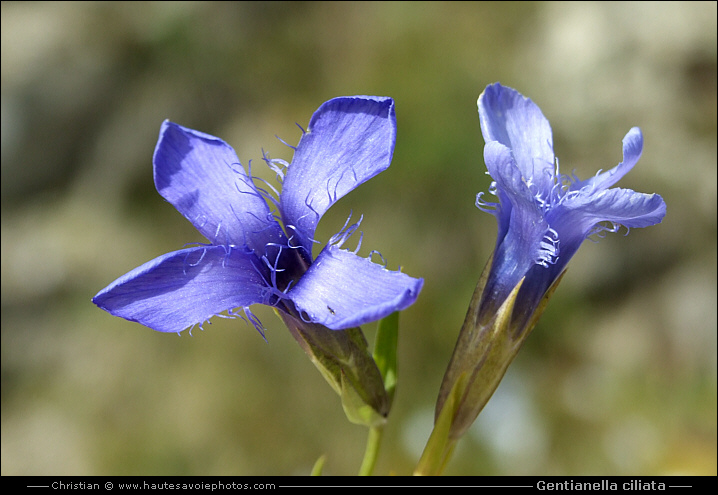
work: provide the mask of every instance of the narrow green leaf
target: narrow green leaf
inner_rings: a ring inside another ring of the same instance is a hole
[[[391,406],[396,385],[397,379],[397,352],[398,340],[399,312],[395,312],[379,321],[375,342],[373,357],[382,376],[384,381],[384,386],[388,396],[389,406]]]
[[[326,459],[326,455],[321,455],[317,460],[314,465],[311,471],[311,476],[321,476]]]

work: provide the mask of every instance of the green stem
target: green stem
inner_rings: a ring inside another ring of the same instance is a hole
[[[359,472],[359,476],[371,476],[375,467],[383,434],[383,426],[378,426],[374,427],[370,427],[366,447],[365,454]]]

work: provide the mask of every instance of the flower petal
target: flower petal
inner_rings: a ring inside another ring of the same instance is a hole
[[[287,294],[294,303],[302,318],[313,323],[321,324],[333,330],[339,330],[354,327],[380,319],[396,311],[403,310],[415,302],[423,285],[423,279],[416,279],[398,271],[390,271],[378,264],[332,245],[327,245],[297,284]]]
[[[166,121],[162,125],[154,156],[154,176],[157,190],[214,245],[247,245],[260,256],[264,254],[266,243],[282,241],[283,234],[277,222],[271,218],[269,207],[245,172],[234,150],[219,138]]]
[[[538,106],[515,90],[496,83],[487,87],[477,100],[482,133],[486,142],[497,141],[512,150],[517,164],[525,180],[529,181],[537,187],[539,192],[547,193],[554,184],[554,158],[551,127]]]
[[[526,184],[510,150],[500,142],[490,141],[484,147],[484,159],[491,176],[496,182],[501,203],[499,207],[503,214],[496,215],[499,222],[499,235],[494,255],[493,266],[486,285],[486,293],[493,297],[498,307],[530,268],[542,258],[543,242],[549,227],[537,202]],[[507,208],[510,214],[503,213]]]
[[[224,246],[200,246],[168,253],[146,263],[121,277],[97,294],[93,299],[94,304],[114,315],[137,322],[161,332],[180,332],[186,328],[205,321],[222,311],[261,302],[265,286],[261,276],[255,267],[259,265],[256,256],[252,252],[235,249],[226,250]]]
[[[640,158],[643,146],[643,138],[641,130],[637,127],[632,127],[623,139],[623,161],[609,171],[597,175],[584,181],[578,181],[571,185],[571,190],[579,190],[583,188],[590,187],[594,191],[606,189],[612,186],[634,167]]]
[[[614,188],[602,191],[597,194],[580,194],[575,197],[568,198],[558,207],[550,211],[547,217],[550,224],[558,230],[563,242],[563,231],[570,232],[583,233],[583,237],[590,232],[597,223],[608,221],[631,228],[651,226],[661,222],[666,212],[666,204],[660,195],[639,193],[629,189]]]
[[[484,150],[484,158],[488,171],[496,183],[501,203],[499,207],[502,211],[508,209],[511,215],[503,214],[497,217],[500,221],[508,224],[499,226],[499,232],[505,234],[498,238],[498,243],[503,244],[507,235],[511,235],[521,242],[521,250],[515,255],[522,255],[528,260],[536,261],[540,247],[540,242],[549,227],[548,223],[544,220],[543,213],[537,201],[529,189],[513,156],[512,151],[502,144],[493,141],[486,144]]]
[[[396,133],[394,103],[391,98],[360,96],[335,98],[324,103],[312,116],[307,130],[300,140],[285,178],[280,203],[280,210],[289,236],[295,235],[294,244],[304,246],[308,260],[312,259],[312,242],[316,226],[324,212],[335,202],[356,187],[390,166],[394,148]]]
[[[484,146],[484,160],[489,173],[496,183],[498,190],[510,201],[510,205],[520,210],[519,214],[529,216],[532,222],[540,222],[543,215],[534,195],[527,185],[524,178],[511,150],[499,142],[491,141]]]

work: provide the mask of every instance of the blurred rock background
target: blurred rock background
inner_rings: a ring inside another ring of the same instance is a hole
[[[398,389],[376,474],[410,474],[430,433],[435,398],[475,283],[495,241],[495,219],[473,207],[476,193],[488,190],[475,100],[486,85],[499,80],[535,100],[551,123],[562,170],[584,178],[621,161],[621,140],[632,125],[641,126],[646,140],[642,160],[619,186],[663,194],[669,209],[663,224],[584,243],[545,314],[491,402],[459,446],[446,474],[589,475],[716,474],[716,2],[556,3],[351,3],[2,2],[2,233],[2,475],[69,475],[136,474],[237,475],[307,474],[318,456],[327,454],[326,474],[356,474],[364,449],[365,429],[347,422],[337,398],[270,310],[256,309],[267,329],[268,344],[243,321],[220,319],[182,336],[161,334],[104,313],[89,301],[96,292],[140,263],[203,238],[153,188],[151,158],[161,122],[166,118],[223,138],[235,148],[244,165],[254,158],[256,173],[262,169],[261,152],[289,160],[292,152],[274,137],[295,145],[315,108],[334,96],[360,94],[388,95],[396,100],[398,139],[391,168],[339,201],[321,221],[317,238],[325,241],[342,226],[350,211],[364,215],[362,255],[378,249],[393,267],[426,279],[423,294],[401,317]],[[372,339],[375,325],[363,330]]]

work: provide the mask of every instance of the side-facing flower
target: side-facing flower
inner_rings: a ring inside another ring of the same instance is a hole
[[[166,121],[162,124],[153,159],[155,184],[158,192],[193,224],[209,242],[159,256],[116,280],[94,297],[92,301],[107,312],[163,332],[178,332],[204,322],[226,310],[233,317],[238,307],[263,335],[263,327],[248,307],[257,303],[273,306],[293,329],[305,327],[321,345],[321,332],[337,331],[360,332],[355,327],[384,317],[415,302],[424,281],[387,268],[340,247],[358,227],[358,222],[335,235],[314,260],[312,253],[315,229],[322,215],[340,198],[390,165],[395,143],[396,129],[394,100],[383,97],[357,96],[335,98],[324,103],[313,115],[295,150],[291,164],[275,159],[264,158],[283,185],[278,200],[258,185],[244,170],[234,150],[221,139]],[[346,354],[357,338],[334,336],[330,348],[344,338]]]
[[[661,222],[667,208],[658,194],[645,194],[622,188],[610,188],[637,163],[642,151],[643,141],[640,129],[633,127],[623,139],[623,161],[614,168],[583,181],[560,173],[553,149],[551,127],[537,105],[514,90],[496,83],[487,87],[478,100],[481,130],[485,140],[484,159],[493,181],[489,191],[499,198],[494,204],[484,201],[482,192],[477,197],[476,205],[482,210],[492,213],[498,221],[498,236],[494,252],[479,282],[442,385],[437,406],[437,417],[456,384],[461,382],[463,391],[455,391],[455,408],[450,437],[459,438],[472,423],[492,394],[519,348],[534,326],[572,257],[587,237],[607,231],[614,232],[622,225],[628,228],[649,226]]]

